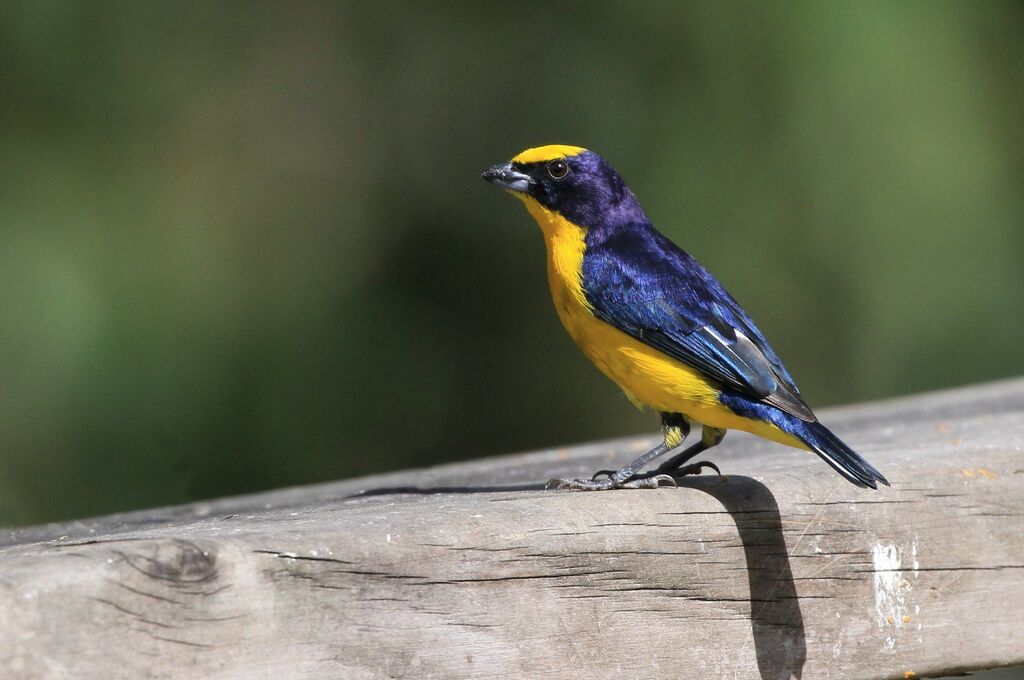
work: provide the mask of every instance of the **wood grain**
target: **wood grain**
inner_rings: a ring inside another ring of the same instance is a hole
[[[668,678],[898,678],[933,675],[1024,662],[1024,379],[829,411],[822,418],[884,472],[894,486],[875,492],[855,489],[813,456],[734,433],[711,456],[728,475],[695,478],[679,489],[590,493],[543,491],[538,484],[551,476],[580,475],[625,461],[654,440],[628,440],[489,460],[2,533],[0,546],[0,677],[9,678]]]

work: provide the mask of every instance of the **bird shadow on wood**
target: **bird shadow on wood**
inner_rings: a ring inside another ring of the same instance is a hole
[[[744,550],[750,597],[752,633],[761,680],[787,680],[801,677],[806,658],[806,642],[804,625],[785,541],[781,517],[776,499],[769,489],[759,481],[743,476],[730,475],[719,477],[703,476],[687,478],[679,482],[680,490],[690,489],[708,494],[717,500],[734,520]],[[533,484],[429,487],[401,486],[371,489],[347,496],[344,500],[394,494],[428,495],[446,493],[469,494],[544,490],[545,483]],[[620,493],[649,493],[628,491]]]
[[[759,481],[748,477],[731,475],[726,477],[696,477],[684,480],[679,485],[709,494],[720,502],[735,522],[744,551],[750,592],[752,633],[761,680],[787,680],[801,677],[806,658],[806,642],[804,625],[794,581],[777,501],[769,489]]]
[[[342,501],[385,495],[427,495],[451,493],[456,494],[471,494],[524,491],[543,491],[547,486],[543,483],[525,483],[523,484],[501,485],[461,486],[442,486],[420,487],[408,485],[402,486],[373,488],[360,491],[343,497]]]

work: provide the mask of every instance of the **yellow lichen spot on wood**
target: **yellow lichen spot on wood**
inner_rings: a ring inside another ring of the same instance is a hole
[[[971,468],[962,468],[961,473],[964,477],[973,478],[982,477],[988,479],[997,479],[1000,475],[992,470],[985,468],[969,469]]]
[[[963,439],[961,438],[954,438],[950,440],[950,444],[954,446],[955,446],[959,445],[963,443]]]
[[[557,457],[561,460],[569,459],[570,453],[569,449],[563,448],[558,450]]]
[[[893,616],[889,615],[886,619],[887,623],[890,625],[894,624],[895,621],[894,620]]]
[[[951,426],[945,422],[941,422],[936,426],[936,430],[942,433],[947,433],[952,431]]]
[[[906,624],[910,622],[912,617],[908,614],[904,614],[906,615],[903,615],[902,620],[903,624]]]
[[[913,671],[909,671],[909,670],[904,672],[904,678],[906,679],[915,678],[917,674]]]

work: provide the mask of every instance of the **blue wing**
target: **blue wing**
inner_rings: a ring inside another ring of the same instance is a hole
[[[631,229],[619,229],[596,242],[588,244],[583,263],[583,288],[596,316],[638,340],[702,372],[725,387],[778,408],[805,421],[816,421],[814,415],[803,401],[791,376],[752,320],[719,282],[692,257],[648,225],[639,224]]]

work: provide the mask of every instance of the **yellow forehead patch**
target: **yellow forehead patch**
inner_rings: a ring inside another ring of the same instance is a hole
[[[513,158],[511,162],[525,164],[543,162],[560,158],[564,158],[577,155],[586,151],[586,149],[580,147],[567,145],[548,145],[528,149],[522,152]]]

